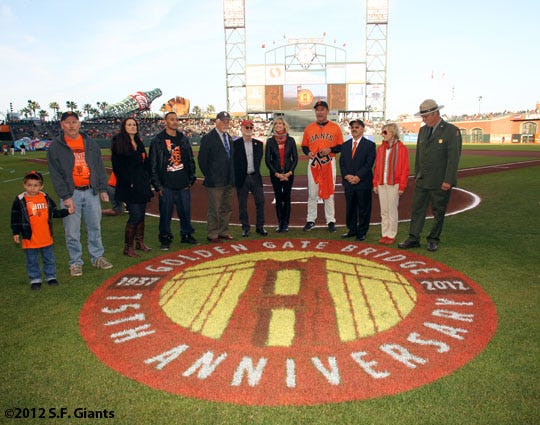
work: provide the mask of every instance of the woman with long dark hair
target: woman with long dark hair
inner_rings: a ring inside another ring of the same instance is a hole
[[[150,183],[149,163],[145,148],[139,135],[139,123],[133,118],[127,118],[122,121],[119,133],[113,137],[111,146],[113,171],[117,179],[115,196],[118,201],[124,202],[129,213],[129,217],[125,229],[125,238],[124,255],[132,257],[139,257],[133,248],[137,249],[146,252],[151,250],[144,242],[144,223],[147,204],[153,196]]]
[[[272,129],[272,137],[267,139],[265,151],[265,162],[270,172],[270,177],[275,196],[277,217],[279,225],[276,229],[277,232],[288,232],[289,221],[291,212],[291,193],[294,180],[294,171],[298,162],[298,154],[295,139],[288,134],[289,127],[286,121],[281,117],[274,118]]]

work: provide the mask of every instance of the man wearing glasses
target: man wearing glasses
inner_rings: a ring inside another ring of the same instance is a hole
[[[446,210],[449,200],[452,187],[457,184],[457,171],[461,153],[462,143],[460,130],[455,126],[441,119],[439,110],[443,107],[430,98],[421,103],[417,116],[421,116],[425,125],[419,131],[416,153],[415,170],[415,178],[416,184],[414,192],[409,236],[404,242],[397,244],[399,248],[406,249],[420,247],[420,237],[424,224],[428,207],[431,203],[434,219],[432,228],[427,237],[428,244],[427,249],[432,252],[438,250]]]
[[[374,143],[363,137],[365,125],[361,119],[354,119],[349,122],[351,133],[351,138],[344,143],[341,152],[340,163],[346,202],[346,224],[349,231],[341,236],[345,238],[355,237],[359,241],[365,240],[369,227],[372,203],[373,174],[372,170],[376,155],[376,148]]]
[[[242,237],[249,237],[250,227],[247,204],[248,194],[251,192],[254,198],[256,210],[256,233],[262,236],[267,236],[268,232],[264,228],[264,204],[263,181],[260,171],[260,167],[263,156],[263,143],[259,140],[252,138],[254,125],[253,121],[246,119],[241,122],[241,132],[242,136],[234,141],[234,149],[233,159],[235,175],[235,184],[237,192],[239,209],[239,220],[242,226]]]

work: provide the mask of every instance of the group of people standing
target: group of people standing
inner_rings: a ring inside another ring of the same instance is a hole
[[[342,237],[347,238],[355,237],[359,241],[365,240],[371,216],[372,192],[379,198],[381,213],[381,237],[378,242],[387,245],[392,245],[395,241],[398,229],[398,210],[399,200],[407,186],[410,167],[408,150],[401,141],[398,126],[394,123],[387,123],[382,127],[381,134],[383,140],[377,150],[374,143],[364,137],[364,123],[356,118],[349,122],[351,137],[344,143],[337,125],[327,120],[328,106],[326,102],[320,101],[315,104],[316,121],[306,127],[301,148],[309,158],[308,175],[308,213],[304,231],[308,231],[315,227],[318,198],[323,199],[326,222],[330,232],[335,231],[334,191],[335,177],[335,155],[340,152],[339,160],[346,203],[346,223],[348,230]],[[439,105],[432,99],[427,99],[421,103],[417,116],[421,117],[424,125],[420,130],[416,147],[414,177],[415,185],[408,238],[397,245],[401,249],[420,248],[420,237],[430,206],[434,216],[433,225],[427,237],[427,249],[433,252],[439,249],[440,236],[452,188],[457,184],[457,172],[462,146],[461,132],[457,127],[443,120],[439,112],[443,105]]]
[[[108,202],[108,180],[98,144],[81,133],[78,114],[65,111],[60,120],[62,131],[50,146],[47,156],[52,183],[62,202],[60,210],[42,190],[44,180],[39,173],[29,172],[23,181],[25,191],[15,199],[12,209],[12,227],[15,243],[22,241],[27,255],[27,268],[33,290],[41,288],[41,274],[37,260],[40,251],[44,262],[46,278],[50,285],[57,285],[52,248],[52,217],[63,217],[63,221],[71,276],[82,276],[81,219],[85,221],[88,249],[93,267],[107,269],[114,267],[105,257],[101,236],[101,201]],[[409,156],[407,148],[399,139],[399,127],[391,122],[382,127],[382,143],[377,150],[374,143],[363,136],[365,124],[359,118],[349,122],[351,137],[344,142],[341,127],[328,119],[329,109],[326,101],[318,101],[314,106],[316,121],[308,125],[304,131],[301,148],[308,159],[308,194],[307,217],[303,230],[310,232],[316,225],[319,198],[323,200],[326,224],[329,232],[336,232],[334,197],[338,154],[346,202],[345,220],[348,230],[342,237],[364,240],[369,228],[373,192],[379,199],[381,210],[381,244],[393,245],[397,234],[399,197],[405,192],[409,173]],[[280,115],[273,120],[272,133],[265,144],[253,137],[254,123],[247,118],[240,123],[241,137],[234,139],[229,135],[231,115],[224,111],[217,114],[214,128],[202,137],[198,158],[208,196],[207,219],[207,241],[233,240],[229,229],[234,189],[237,193],[242,237],[249,237],[251,229],[247,207],[249,192],[253,195],[256,209],[255,232],[263,237],[269,235],[265,227],[263,182],[260,169],[263,159],[269,171],[274,194],[278,225],[275,232],[288,232],[291,212],[291,195],[298,158],[296,140],[290,136],[287,122]],[[165,128],[152,138],[148,156],[139,134],[139,124],[135,118],[125,118],[111,143],[112,165],[116,181],[115,200],[124,203],[129,214],[124,233],[124,255],[138,257],[137,250],[147,252],[151,250],[144,242],[146,207],[155,193],[159,198],[159,233],[160,249],[168,251],[174,238],[171,226],[174,207],[180,220],[180,243],[196,244],[191,218],[191,187],[196,181],[195,159],[189,140],[178,128],[177,114],[169,111],[164,118]],[[461,151],[461,134],[458,128],[442,120],[439,111],[443,106],[430,99],[421,103],[419,113],[425,123],[418,136],[414,177],[416,181],[409,237],[397,247],[404,249],[419,247],[427,210],[430,205],[434,215],[433,227],[427,237],[429,251],[437,251],[451,189],[457,183],[457,169]]]

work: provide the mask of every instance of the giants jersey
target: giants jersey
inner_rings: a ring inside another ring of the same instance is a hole
[[[325,125],[320,125],[316,122],[311,123],[305,128],[303,136],[302,145],[304,147],[308,147],[311,153],[316,153],[325,148],[331,148],[335,146],[343,144],[343,135],[340,126],[334,122],[328,121]],[[335,153],[331,153],[330,156],[335,156]]]

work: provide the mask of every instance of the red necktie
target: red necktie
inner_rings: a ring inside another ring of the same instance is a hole
[[[354,141],[353,144],[352,153],[352,157],[354,157],[357,147],[358,141]]]

